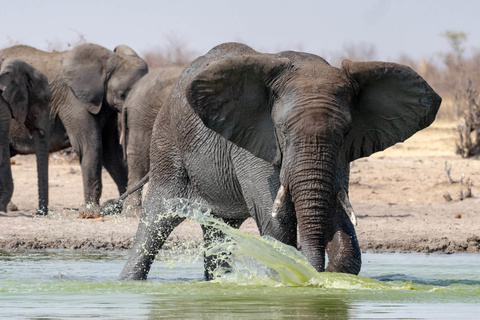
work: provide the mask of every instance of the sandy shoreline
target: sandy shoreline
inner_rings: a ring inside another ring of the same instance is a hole
[[[406,142],[373,157],[356,161],[352,167],[350,197],[358,218],[357,234],[362,251],[387,252],[432,252],[453,253],[457,252],[480,253],[480,195],[480,160],[464,159],[454,154],[455,124],[434,124],[434,126],[417,134]],[[0,212],[0,249],[7,250],[40,249],[127,249],[131,247],[138,223],[138,218],[114,217],[91,219],[77,219],[78,212],[67,209],[78,207],[82,202],[83,195],[80,168],[77,161],[67,161],[53,154],[50,160],[50,206],[53,213],[47,217],[32,217],[37,201],[35,156],[16,156],[12,167],[15,186],[13,202],[19,207],[19,211],[6,213]],[[169,239],[169,244],[187,240],[201,243],[201,230],[198,224],[187,221],[177,228]],[[108,175],[104,172],[102,201],[116,197],[117,193],[115,185]],[[258,234],[253,220],[247,220],[241,229],[249,233]],[[449,184],[445,172],[445,164],[452,167],[451,175],[455,183]],[[471,197],[460,200],[459,192],[465,195],[469,187],[472,193]],[[447,191],[454,200],[447,202],[443,196]]]

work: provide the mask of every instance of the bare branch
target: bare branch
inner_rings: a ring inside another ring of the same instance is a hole
[[[450,166],[446,160],[445,163],[444,170],[447,177],[447,180],[449,184],[453,184],[454,182],[451,177],[450,174],[452,167],[451,163]]]

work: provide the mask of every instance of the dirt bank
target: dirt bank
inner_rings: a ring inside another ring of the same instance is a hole
[[[350,197],[358,218],[357,234],[362,250],[383,251],[446,252],[480,252],[480,161],[473,159],[463,159],[454,154],[456,133],[454,123],[437,123],[403,143],[370,158],[357,160],[352,166]],[[50,160],[50,205],[53,212],[49,217],[33,217],[37,202],[35,156],[16,156],[12,167],[15,186],[13,201],[19,208],[18,212],[0,213],[0,248],[10,249],[51,248],[100,249],[128,249],[132,244],[138,222],[137,218],[114,217],[91,219],[77,219],[78,212],[69,209],[79,207],[83,200],[83,190],[80,168],[76,160],[69,161],[54,153]],[[174,231],[169,240],[175,242],[186,238],[201,242],[201,230],[198,224],[186,221]],[[105,171],[104,174],[102,201],[118,196],[116,186]],[[254,221],[247,221],[241,228],[250,233],[257,233]],[[453,183],[449,183],[445,171],[445,166],[450,167]],[[447,191],[453,200],[447,202],[443,196]],[[472,195],[467,197],[469,189]]]

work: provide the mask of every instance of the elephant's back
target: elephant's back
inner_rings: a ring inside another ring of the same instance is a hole
[[[18,45],[10,47],[0,50],[0,59],[10,58],[14,58],[19,59],[24,61],[47,76],[49,82],[58,75],[61,65],[61,60],[65,52],[48,52],[37,49],[29,46],[23,45]]]
[[[127,114],[128,127],[153,127],[157,114],[168,98],[171,91],[177,81],[178,77],[183,69],[181,68],[159,68],[153,70],[148,73],[137,82],[129,94],[124,105],[124,109]]]

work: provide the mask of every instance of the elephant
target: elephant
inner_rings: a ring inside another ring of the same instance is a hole
[[[7,212],[7,205],[11,199],[14,190],[10,159],[11,154],[10,145],[10,136],[14,127],[24,127],[28,134],[32,136],[33,144],[37,159],[38,187],[39,199],[38,214],[46,214],[48,210],[48,165],[50,134],[49,102],[51,95],[47,77],[22,60],[9,58],[2,61],[0,69],[0,89],[1,93],[0,102],[0,211]]]
[[[125,101],[122,112],[121,133],[121,142],[124,152],[124,159],[126,159],[128,167],[128,188],[129,190],[141,180],[149,172],[149,164],[150,142],[153,126],[156,116],[160,109],[184,68],[177,66],[171,66],[169,67],[163,67],[152,70],[135,84]],[[127,198],[123,204],[123,214],[127,216],[139,216],[141,212],[142,196],[142,190],[140,189]]]
[[[358,274],[361,267],[361,253],[354,227],[348,216],[348,204],[349,163],[377,152],[404,140],[433,122],[441,102],[440,96],[415,72],[407,66],[385,62],[356,62],[344,60],[339,68],[331,66],[325,59],[313,54],[289,51],[272,54],[261,53],[241,43],[225,43],[215,47],[184,70],[155,121],[151,137],[149,185],[134,243],[119,279],[124,280],[142,280],[146,278],[157,253],[171,232],[185,219],[168,212],[168,199],[182,198],[210,208],[212,214],[233,227],[239,227],[246,218],[253,217],[261,235],[270,236],[288,245],[300,248],[302,253],[317,271],[338,272]],[[210,279],[217,264],[211,256],[204,256],[205,278]],[[210,243],[215,232],[204,227],[204,243]],[[325,268],[326,254],[329,262]]]
[[[132,49],[125,45],[118,45],[113,52],[97,44],[82,44],[68,51],[58,52],[46,52],[24,45],[19,45],[0,50],[0,59],[11,57],[22,59],[47,76],[52,94],[49,111],[51,117],[50,152],[58,151],[69,146],[73,147],[79,158],[81,167],[86,211],[97,211],[102,190],[101,171],[103,166],[114,180],[120,193],[126,190],[128,175],[127,167],[122,155],[122,148],[119,142],[118,115],[129,92],[135,83],[148,72],[147,64]],[[24,130],[18,130],[11,138],[14,142],[12,148],[23,154],[34,152],[33,143]]]

